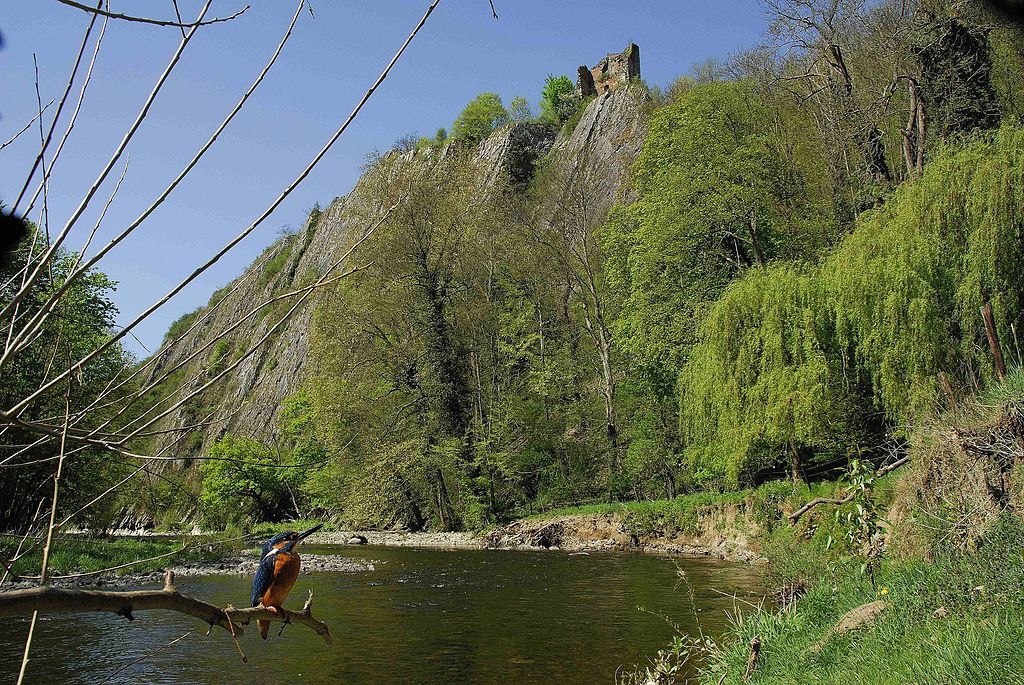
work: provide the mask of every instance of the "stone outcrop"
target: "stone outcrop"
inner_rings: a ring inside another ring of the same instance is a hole
[[[212,297],[209,305],[195,314],[178,344],[158,350],[150,379],[185,362],[173,376],[171,385],[195,390],[237,361],[250,344],[266,338],[266,342],[194,401],[168,415],[159,428],[172,430],[155,438],[151,450],[164,449],[164,454],[185,458],[206,452],[214,441],[228,432],[270,442],[276,438],[278,419],[285,399],[297,391],[305,379],[316,297],[307,298],[276,331],[274,325],[296,300],[281,300],[252,314],[253,308],[273,297],[310,285],[323,275],[369,226],[376,210],[370,207],[362,181],[347,196],[335,199],[320,214],[314,213],[298,233],[282,237],[237,279]],[[586,183],[586,190],[598,212],[607,212],[614,202],[628,200],[626,177],[646,134],[642,91],[637,88],[621,88],[598,96],[587,107],[574,131],[557,133],[540,123],[505,125],[479,144],[475,155],[489,184],[507,176],[513,188],[525,186],[544,156],[554,154]],[[402,163],[417,164],[436,155],[447,156],[451,146],[388,153],[401,156]],[[241,319],[242,323],[218,340],[222,333]],[[609,59],[609,69],[619,69],[620,62]]]
[[[586,99],[597,95],[597,91],[593,74],[590,68],[585,65],[578,66],[578,76],[576,86],[577,95],[582,99]]]
[[[586,175],[588,191],[592,199],[596,199],[602,212],[607,211],[614,202],[629,202],[633,199],[628,181],[629,168],[640,153],[646,134],[646,117],[644,104],[648,96],[640,86],[632,88],[624,88],[598,96],[585,110],[579,122],[570,135],[559,137],[552,148]]]
[[[506,174],[513,186],[520,189],[526,186],[534,174],[538,161],[549,152],[556,139],[556,133],[551,127],[540,123],[515,123],[501,128],[482,142],[478,148],[478,156],[488,167],[486,181],[488,185],[494,185],[502,173]]]

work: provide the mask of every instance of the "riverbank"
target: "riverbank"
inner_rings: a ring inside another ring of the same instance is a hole
[[[692,532],[673,530],[662,530],[646,533],[633,530],[629,508],[623,506],[621,511],[578,514],[564,514],[519,520],[491,531],[486,537],[486,544],[488,548],[526,550],[559,550],[569,552],[632,552],[678,556],[708,556],[730,561],[758,562],[765,560],[750,544],[750,522],[738,523],[746,517],[739,506],[730,506],[715,514],[700,517],[700,530]]]
[[[519,549],[553,549],[573,552],[626,551],[670,555],[708,556],[730,561],[765,562],[763,542],[785,516],[815,497],[830,493],[835,485],[826,483],[812,485],[772,482],[759,487],[737,492],[688,494],[669,500],[592,505],[554,511],[519,520],[492,530],[486,535],[488,547]]]
[[[363,544],[393,547],[419,547],[445,549],[502,549],[526,551],[603,552],[631,552],[667,555],[707,556],[730,561],[757,562],[765,560],[753,542],[764,533],[765,523],[759,514],[783,495],[793,495],[790,484],[773,484],[758,489],[710,496],[703,494],[684,496],[671,501],[618,503],[555,511],[522,519],[481,532],[327,531],[310,536],[308,544]]]
[[[687,681],[701,685],[779,685],[854,682],[864,685],[1024,683],[1024,549],[1024,376],[1017,372],[979,397],[916,427],[907,438],[909,465],[883,477],[855,462],[843,483],[785,494],[780,487],[772,497],[754,497],[760,532],[748,540],[767,560],[768,581],[777,588],[781,611],[751,606],[736,614],[732,631],[712,644],[681,634],[647,664],[617,678],[618,685],[672,684],[684,681],[658,676],[684,663],[701,663],[700,677]],[[805,507],[812,493],[819,507]]]
[[[485,538],[478,534],[470,532],[418,532],[396,531],[328,531],[316,533],[308,538],[307,545],[329,545],[363,544],[393,547],[422,547],[444,549],[481,549],[487,546]],[[360,539],[364,542],[355,543],[352,539]]]

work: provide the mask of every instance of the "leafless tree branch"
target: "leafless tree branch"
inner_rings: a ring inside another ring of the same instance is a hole
[[[88,6],[73,0],[56,0],[63,4],[92,14],[118,20],[168,27],[174,27],[184,29],[191,29],[230,21],[237,18],[250,9],[250,4],[245,6],[231,15],[207,20],[202,19],[189,23],[182,23],[178,14],[178,21],[165,20],[148,17],[123,14]]]
[[[111,612],[134,621],[136,611],[157,610],[172,611],[197,618],[212,626],[219,626],[234,634],[243,634],[242,627],[254,620],[261,620],[300,624],[312,629],[330,645],[333,641],[327,625],[312,616],[312,592],[301,611],[272,611],[261,606],[241,609],[221,608],[193,597],[181,594],[173,585],[174,573],[166,571],[164,588],[160,590],[143,590],[123,592],[57,588],[46,586],[0,593],[0,617],[23,616],[33,613],[58,613],[92,611]]]

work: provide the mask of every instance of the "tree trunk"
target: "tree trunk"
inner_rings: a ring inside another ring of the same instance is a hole
[[[803,471],[800,449],[795,444],[789,444],[788,447],[790,463],[791,477],[794,485],[806,480]]]
[[[1006,367],[994,320],[993,312],[991,302],[984,305],[981,309],[986,335],[994,360],[997,377],[1001,382],[1005,378],[1006,372]]]

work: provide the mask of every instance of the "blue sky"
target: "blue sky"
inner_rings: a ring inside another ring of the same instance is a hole
[[[313,203],[327,204],[353,187],[368,152],[387,149],[403,134],[431,135],[441,126],[448,127],[468,101],[480,92],[497,92],[506,101],[523,94],[535,105],[547,74],[574,76],[578,64],[594,65],[605,53],[621,51],[631,40],[640,46],[643,76],[651,85],[664,86],[706,57],[723,57],[757,43],[765,28],[765,18],[755,0],[603,2],[599,0],[493,0],[500,19],[493,20],[487,0],[443,0],[405,56],[329,156],[261,228],[135,331],[145,348],[155,351],[170,321],[206,302],[211,292],[239,274],[285,227],[298,227]],[[357,102],[429,4],[426,0],[314,0],[315,18],[304,12],[277,66],[212,151],[155,215],[102,262],[102,269],[120,284],[114,298],[124,323],[162,295],[258,215],[309,160]],[[249,0],[254,6],[239,19],[200,30],[128,151],[129,171],[94,244],[103,244],[148,204],[206,139],[269,58],[296,6],[288,0]],[[72,137],[51,180],[48,199],[51,231],[61,227],[121,138],[181,38],[177,29],[111,21],[88,93]],[[51,0],[1,0],[0,143],[13,136],[36,112],[33,52],[37,60],[43,103],[60,95],[89,17],[83,12]],[[0,200],[10,203],[20,189],[39,145],[35,128],[0,153]],[[112,10],[167,18],[174,15],[170,0],[112,2]],[[70,247],[80,247],[120,172],[120,165],[72,236]],[[228,15],[245,4],[244,0],[216,0],[211,14]],[[194,17],[201,3],[178,0],[185,17]],[[127,346],[142,357],[147,352],[130,338]]]

